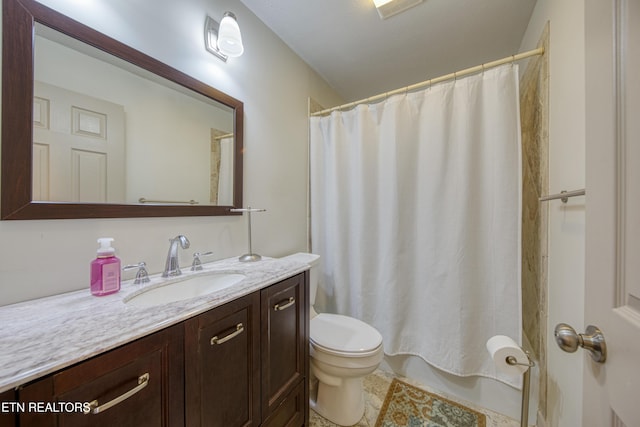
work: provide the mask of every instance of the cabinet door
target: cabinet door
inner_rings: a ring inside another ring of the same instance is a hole
[[[186,410],[186,426],[217,427],[258,426],[260,421],[259,325],[259,295],[257,292],[211,310],[195,318],[187,320],[185,324]]]
[[[307,280],[306,273],[302,273],[261,291],[262,340],[261,344],[262,352],[262,416],[264,420],[271,415],[287,396],[306,376],[308,360],[308,304],[306,296]]]
[[[167,426],[178,426],[183,424],[184,383],[182,379],[183,361],[182,353],[183,329],[179,326],[174,326],[103,354],[28,385],[19,390],[19,401],[32,409],[20,414],[20,426],[85,426],[89,427],[112,426]],[[32,406],[50,401],[53,406]],[[89,410],[88,414],[82,413],[86,405]]]

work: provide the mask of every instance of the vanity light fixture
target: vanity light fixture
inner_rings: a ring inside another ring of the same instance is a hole
[[[424,0],[373,0],[376,8],[381,19],[385,19],[402,12],[421,3]]]
[[[226,62],[229,57],[237,57],[241,56],[244,50],[240,31],[236,17],[232,12],[225,12],[220,23],[208,16],[206,17],[204,33],[205,43],[205,49],[220,59]]]

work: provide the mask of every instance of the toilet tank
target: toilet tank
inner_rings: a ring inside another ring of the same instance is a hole
[[[302,253],[302,252],[287,256],[281,259],[294,259],[297,261],[305,263],[310,266],[309,285],[309,298],[310,306],[314,306],[318,283],[318,273],[320,257],[319,255],[310,253]]]

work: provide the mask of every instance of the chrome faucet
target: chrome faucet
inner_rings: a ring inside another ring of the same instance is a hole
[[[178,243],[184,249],[189,248],[190,244],[189,240],[183,235],[179,235],[174,238],[170,240],[170,247],[168,253],[164,272],[162,273],[162,277],[166,277],[177,276],[181,274],[179,266],[178,257]]]

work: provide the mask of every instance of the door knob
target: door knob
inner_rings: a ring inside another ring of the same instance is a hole
[[[556,342],[560,348],[564,351],[571,353],[575,352],[579,346],[590,352],[591,357],[595,362],[602,363],[606,362],[606,345],[604,337],[601,330],[597,327],[592,325],[588,326],[584,334],[577,334],[574,328],[565,323],[561,323],[555,326],[554,334]]]

